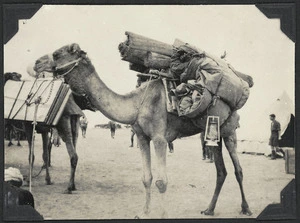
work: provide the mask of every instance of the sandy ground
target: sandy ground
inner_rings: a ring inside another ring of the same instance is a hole
[[[130,140],[130,129],[117,130],[115,139],[111,139],[109,129],[88,129],[86,138],[79,137],[77,149],[79,160],[76,175],[76,184],[77,190],[71,195],[61,193],[67,188],[70,171],[70,166],[68,154],[64,144],[59,147],[53,147],[52,154],[52,165],[50,169],[53,185],[45,185],[45,172],[33,180],[32,192],[35,199],[37,211],[47,219],[130,219],[141,212],[144,204],[144,188],[141,181],[142,171],[141,156],[138,148],[129,148]],[[216,180],[216,173],[214,164],[202,160],[202,153],[200,144],[199,135],[187,138],[179,139],[174,142],[175,152],[167,154],[167,168],[169,183],[166,197],[168,214],[169,218],[246,218],[240,213],[241,198],[238,184],[235,178],[233,166],[227,151],[223,148],[224,159],[228,174],[217,203],[214,216],[203,216],[200,212],[206,209],[212,197]],[[252,217],[256,218],[269,203],[280,203],[280,192],[295,175],[285,173],[285,164],[283,158],[272,161],[264,156],[249,155],[240,153],[239,156],[244,175],[244,187],[249,206],[253,213]],[[5,168],[12,167],[20,168],[22,175],[28,175],[28,146],[24,140],[21,147],[14,146],[5,148]],[[158,190],[152,183],[152,198],[150,218],[158,218],[159,203]],[[42,163],[41,137],[37,135],[35,151],[36,159],[34,170],[34,175],[40,170]],[[152,143],[151,145],[154,183],[156,179],[156,159]]]

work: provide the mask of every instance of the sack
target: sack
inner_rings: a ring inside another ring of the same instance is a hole
[[[189,118],[194,118],[206,110],[209,105],[212,101],[212,96],[208,90],[204,88],[203,92],[199,92],[198,90],[193,90],[192,93],[182,98],[179,103],[179,116],[185,116]]]
[[[241,108],[246,102],[250,94],[249,87],[248,83],[243,80],[234,73],[227,65],[221,64],[217,62],[213,59],[209,57],[205,56],[198,59],[199,60],[199,64],[198,68],[196,72],[199,77],[200,84],[207,88],[210,93],[218,96],[222,99],[227,103],[228,103],[232,110],[236,110]]]
[[[178,48],[186,47],[184,48],[187,54],[192,54],[192,58],[188,61],[188,65],[186,65],[187,62],[181,64],[180,77],[180,82],[186,82],[189,80],[197,79],[203,87],[207,88],[209,92],[213,95],[217,95],[227,103],[228,103],[232,110],[236,110],[241,108],[246,102],[248,98],[250,93],[249,88],[253,86],[253,81],[251,77],[237,71],[230,65],[225,61],[219,58],[213,56],[203,51],[188,44],[184,44]],[[191,49],[189,51],[185,49]]]

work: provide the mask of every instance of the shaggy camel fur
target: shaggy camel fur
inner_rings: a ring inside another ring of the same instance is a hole
[[[179,137],[190,136],[204,131],[206,122],[207,115],[215,115],[220,117],[221,129],[221,135],[234,165],[236,178],[240,187],[242,202],[242,213],[248,215],[252,214],[246,200],[242,183],[243,179],[242,169],[239,163],[236,150],[237,142],[236,131],[239,117],[236,111],[231,111],[229,107],[226,103],[219,99],[208,110],[207,114],[200,116],[197,120],[197,126],[189,119],[168,113],[166,107],[166,96],[163,83],[160,79],[151,81],[128,94],[124,95],[119,95],[108,88],[99,77],[94,67],[84,51],[81,50],[78,44],[73,44],[62,47],[53,53],[54,65],[53,67],[54,75],[62,75],[73,91],[77,94],[84,95],[90,99],[94,106],[110,119],[125,124],[131,124],[136,133],[139,140],[143,167],[143,175],[142,180],[145,188],[146,196],[146,200],[142,214],[146,218],[150,210],[151,190],[152,178],[150,148],[150,141],[153,141],[155,151],[157,159],[158,171],[157,179],[155,183],[160,193],[161,202],[160,217],[167,217],[167,211],[165,210],[164,197],[167,187],[168,182],[166,170],[166,157],[167,143],[172,141]],[[217,147],[214,151],[215,164],[217,172],[217,181],[213,197],[207,209],[201,213],[208,215],[213,215],[219,194],[227,174],[222,155],[222,149]],[[70,151],[75,156],[76,152]]]

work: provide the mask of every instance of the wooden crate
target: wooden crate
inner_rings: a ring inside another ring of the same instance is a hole
[[[285,167],[286,173],[289,174],[295,174],[295,151],[294,149],[292,150],[286,150]]]

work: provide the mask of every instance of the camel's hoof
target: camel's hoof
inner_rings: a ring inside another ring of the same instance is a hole
[[[18,143],[17,146],[21,147],[20,146],[22,145]]]
[[[213,216],[214,215],[214,211],[206,209],[205,211],[201,211],[201,214],[208,215],[209,215]]]
[[[63,194],[72,194],[72,191],[68,189],[64,191]]]
[[[76,185],[71,185],[73,186],[69,186],[68,189],[70,191],[76,191],[77,190],[75,186]]]
[[[139,219],[141,218],[137,215],[133,218],[135,219]]]
[[[9,144],[8,142],[8,147],[12,146],[14,144],[10,142]]]
[[[246,209],[241,209],[243,210],[239,213],[241,214],[249,216],[253,215],[252,214],[252,213],[249,208],[244,208]]]
[[[46,185],[53,185],[54,183],[50,180],[46,180]]]

